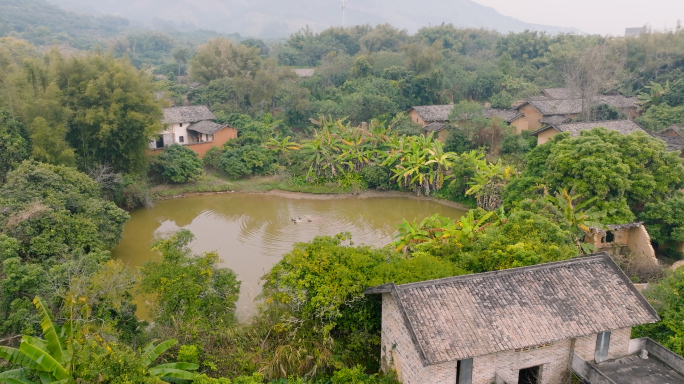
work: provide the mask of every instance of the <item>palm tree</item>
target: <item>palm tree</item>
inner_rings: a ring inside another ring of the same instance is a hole
[[[75,322],[71,321],[60,327],[54,323],[52,314],[41,298],[35,297],[33,301],[42,317],[41,323],[44,339],[24,335],[18,349],[4,346],[0,346],[0,358],[4,359],[23,368],[7,371],[0,374],[0,380],[9,384],[35,384],[25,378],[27,373],[34,372],[40,377],[43,383],[59,383],[68,384],[75,383],[74,375],[74,334],[77,330]],[[194,371],[200,367],[196,364],[186,363],[170,363],[149,367],[150,364],[169,348],[176,344],[178,340],[170,339],[156,345],[152,341],[142,351],[143,366],[148,368],[149,374],[165,380],[179,379],[184,380],[192,380],[195,376]]]

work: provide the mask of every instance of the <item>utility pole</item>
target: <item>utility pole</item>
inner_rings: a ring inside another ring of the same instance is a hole
[[[343,28],[346,28],[346,4],[348,0],[341,0],[342,4],[342,24]]]

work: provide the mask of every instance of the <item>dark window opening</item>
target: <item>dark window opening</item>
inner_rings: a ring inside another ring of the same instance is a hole
[[[615,238],[615,236],[613,232],[609,231],[607,231],[604,237],[602,242],[605,243],[610,243],[614,242]]]
[[[184,143],[184,136],[179,136],[179,141],[180,143]]]
[[[180,127],[183,127],[183,123],[180,123]]]
[[[457,363],[456,384],[472,384],[472,377],[473,359],[458,360]]]
[[[519,371],[519,375],[518,382],[520,384],[538,384],[541,382],[540,377],[541,370],[541,366],[533,366],[535,367],[526,368]]]
[[[155,141],[156,141],[156,148],[160,148],[164,147],[163,135],[159,135]]]

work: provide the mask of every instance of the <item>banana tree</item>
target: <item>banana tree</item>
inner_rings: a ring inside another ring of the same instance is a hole
[[[276,137],[269,138],[265,144],[265,147],[274,151],[277,156],[283,156],[290,166],[291,162],[288,156],[288,153],[293,150],[297,150],[302,149],[298,143],[290,141],[290,136],[283,137],[279,135],[274,136]]]
[[[55,326],[51,313],[41,298],[37,297],[32,301],[42,316],[41,327],[45,340],[29,336],[23,336],[19,349],[8,347],[0,346],[0,358],[21,366],[27,371],[36,372],[44,383],[60,382],[67,383],[73,382],[73,331],[69,322],[63,327]]]
[[[588,234],[592,227],[602,229],[606,227],[599,221],[607,212],[599,211],[585,211],[584,209],[597,200],[596,196],[575,205],[575,201],[581,200],[582,195],[570,195],[566,189],[562,189],[553,196],[547,195],[546,200],[550,202],[559,209],[570,226],[574,244],[583,255],[596,250],[593,244],[583,243],[582,240],[587,232]]]
[[[44,339],[23,335],[19,348],[0,346],[0,358],[4,359],[23,368],[0,373],[0,381],[9,384],[28,384],[33,383],[26,378],[26,374],[30,372],[36,373],[40,378],[42,383],[55,383],[68,384],[75,383],[74,372],[74,344],[75,322],[68,322],[61,327],[55,324],[51,313],[41,298],[37,297],[32,301],[42,316],[41,326]],[[148,366],[162,354],[178,342],[172,339],[156,345],[152,342],[145,347],[141,354],[144,366],[148,368],[149,374],[165,380],[179,379],[184,380],[192,380],[195,376],[194,371],[200,367],[196,364],[186,363],[175,363],[163,364],[152,367]]]

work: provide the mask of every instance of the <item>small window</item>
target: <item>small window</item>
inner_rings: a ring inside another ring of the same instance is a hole
[[[615,238],[615,236],[613,232],[608,230],[602,240],[602,243],[610,243],[614,242]]]
[[[184,143],[184,136],[179,136],[179,141],[180,143]]]
[[[457,361],[456,384],[472,384],[472,379],[473,359],[471,358]]]
[[[179,126],[182,127],[183,127],[183,123],[180,123]]]

